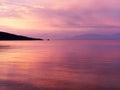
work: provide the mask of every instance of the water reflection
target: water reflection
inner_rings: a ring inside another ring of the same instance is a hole
[[[41,89],[36,87],[32,86],[34,85],[23,83],[13,81],[1,80],[0,81],[0,90],[40,90]],[[46,90],[43,88],[41,88],[42,90]]]
[[[0,45],[0,52],[2,52],[7,49],[10,49],[10,46],[8,45]]]
[[[41,42],[37,41],[31,42],[19,42],[19,40],[16,44],[16,42],[2,42],[2,44],[5,44],[10,46],[13,48],[8,50],[4,49],[4,52],[0,53],[0,79],[3,80],[2,82],[1,86],[3,86],[4,82],[3,81],[6,81],[5,83],[10,82],[16,82],[13,84],[20,82],[24,83],[26,88],[30,85],[33,86],[34,87],[29,90],[38,90],[36,89],[43,90],[119,90],[120,88],[120,71],[119,73],[120,67],[120,55],[119,57],[120,49],[120,41],[67,41],[47,41]],[[9,85],[6,84],[5,88],[9,88]],[[20,90],[26,90],[25,88],[23,89],[17,89]],[[17,90],[14,86],[13,90]],[[30,84],[26,86],[26,83]],[[6,90],[8,89],[4,89],[2,90]]]

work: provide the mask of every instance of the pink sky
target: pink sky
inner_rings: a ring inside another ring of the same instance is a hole
[[[70,37],[82,34],[89,33],[109,34],[116,33],[120,33],[120,0],[0,0],[0,30],[3,31],[10,32],[18,34],[22,34],[34,37],[53,38],[57,38]]]

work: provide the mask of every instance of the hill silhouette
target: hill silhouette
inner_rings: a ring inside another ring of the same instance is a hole
[[[116,33],[118,34],[107,35],[101,34],[84,34],[72,37],[71,37],[67,39],[77,40],[75,39],[80,40],[120,40],[120,33]]]
[[[5,32],[1,32],[0,30],[0,40],[44,40],[42,39],[36,38],[26,37],[28,36],[17,35]]]

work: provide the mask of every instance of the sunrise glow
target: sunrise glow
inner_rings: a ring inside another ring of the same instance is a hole
[[[120,1],[118,0],[100,0],[102,1],[94,0],[83,0],[85,1],[77,0],[70,0],[72,1],[66,0],[63,1],[59,0],[43,0],[45,1],[39,0],[0,0],[0,27],[1,31],[5,31],[14,33],[18,33],[27,35],[35,37],[59,38],[66,37],[74,36],[86,33],[96,33],[103,34],[120,33],[119,26],[120,20],[119,10],[120,12]]]

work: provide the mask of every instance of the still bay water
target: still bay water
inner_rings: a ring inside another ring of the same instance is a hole
[[[99,40],[100,41],[90,40],[91,41],[83,40],[85,41],[79,40],[55,40],[51,41],[1,41],[0,44],[0,90],[120,90],[120,41],[114,41],[108,40],[110,41],[104,40],[105,41]]]

